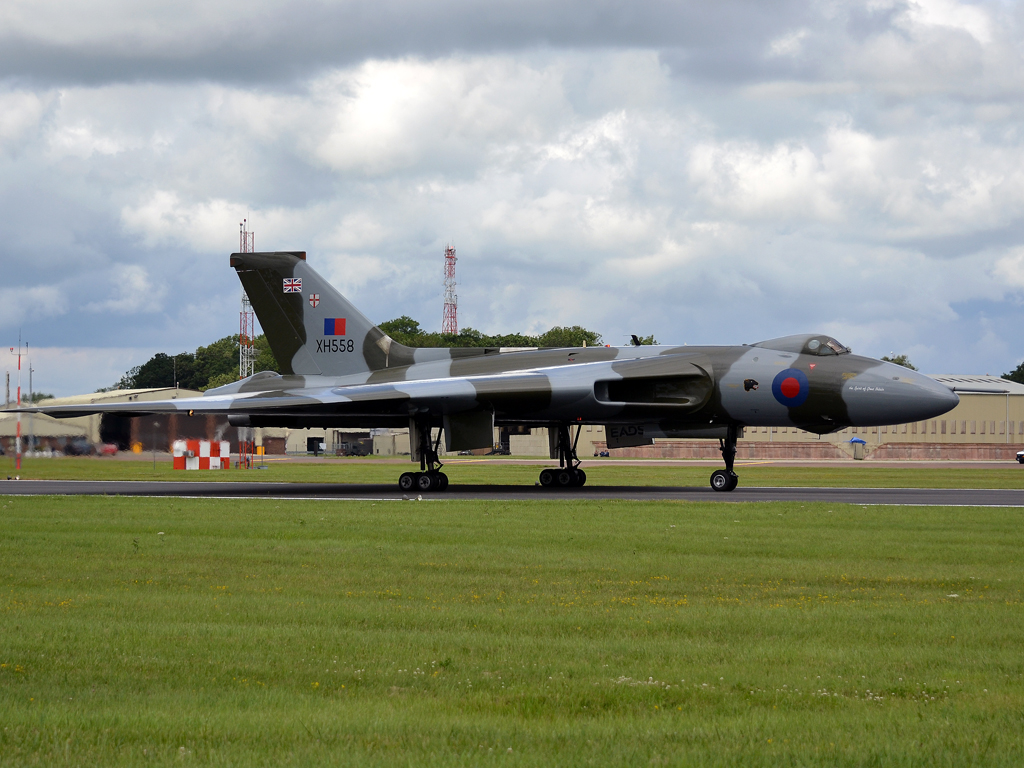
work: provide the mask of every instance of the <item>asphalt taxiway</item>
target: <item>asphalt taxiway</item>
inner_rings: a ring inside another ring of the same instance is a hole
[[[740,487],[730,493],[719,493],[704,487],[624,486],[594,486],[564,490],[530,486],[486,485],[452,485],[443,493],[402,492],[393,485],[362,484],[186,481],[84,481],[62,480],[0,480],[0,495],[84,495],[215,498],[265,498],[339,500],[466,499],[502,501],[507,500],[675,500],[699,502],[746,502],[795,501],[882,505],[1003,506],[1024,507],[1024,489],[953,489],[786,487]]]

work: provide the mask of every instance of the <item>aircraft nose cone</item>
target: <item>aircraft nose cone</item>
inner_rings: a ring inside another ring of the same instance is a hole
[[[895,365],[883,364],[877,368],[861,374],[848,382],[844,396],[853,425],[866,426],[906,423],[934,418],[947,412],[959,404],[959,397],[946,386],[926,376]]]

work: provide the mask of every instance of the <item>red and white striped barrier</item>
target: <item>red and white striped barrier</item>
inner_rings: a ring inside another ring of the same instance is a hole
[[[176,440],[173,444],[173,468],[177,470],[230,469],[230,441],[188,440]]]

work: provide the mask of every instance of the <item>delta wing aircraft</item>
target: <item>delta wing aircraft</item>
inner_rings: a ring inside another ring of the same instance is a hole
[[[575,450],[582,425],[605,424],[609,448],[651,444],[656,437],[718,439],[725,466],[710,476],[714,491],[732,491],[739,481],[733,467],[737,441],[745,427],[796,427],[822,435],[850,426],[875,426],[925,420],[949,411],[959,402],[958,396],[942,384],[906,368],[857,355],[827,334],[794,335],[742,346],[627,346],[510,350],[495,348],[409,348],[392,340],[307,264],[305,252],[232,253],[230,263],[240,278],[282,372],[264,372],[208,392],[196,399],[23,409],[63,417],[102,412],[130,416],[177,412],[226,415],[231,425],[249,427],[409,427],[412,459],[420,471],[402,473],[398,483],[403,490],[444,490],[448,484],[439,455],[442,434],[447,451],[492,447],[494,426],[548,427],[551,457],[559,464],[539,473],[542,486],[579,487],[587,480]]]

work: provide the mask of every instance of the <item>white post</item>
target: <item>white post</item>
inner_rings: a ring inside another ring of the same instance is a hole
[[[17,355],[18,361],[17,408],[18,406],[17,417],[16,440],[15,446],[16,454],[16,468],[19,472],[21,468],[22,451],[21,434],[21,410],[22,406],[21,401],[21,358],[23,355],[21,347],[21,339],[19,333],[19,342],[18,351],[15,353],[14,348],[10,348],[10,352]]]

